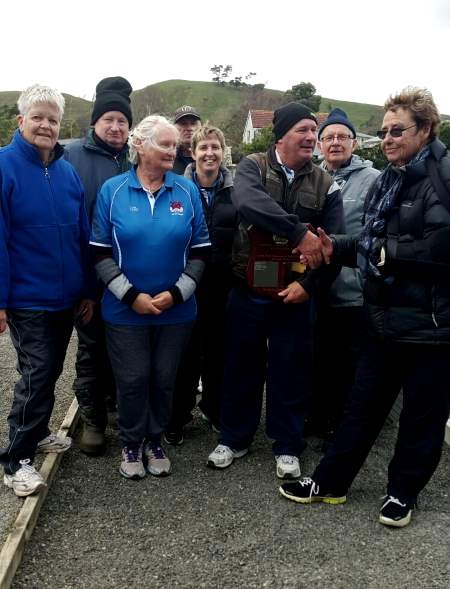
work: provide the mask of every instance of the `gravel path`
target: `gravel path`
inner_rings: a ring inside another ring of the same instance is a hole
[[[169,450],[174,466],[173,475],[165,479],[149,477],[139,482],[123,480],[118,474],[119,450],[116,432],[108,431],[110,445],[106,457],[88,458],[75,449],[65,455],[13,585],[14,589],[73,589],[81,587],[98,588],[164,588],[189,587],[223,588],[246,587],[343,589],[353,588],[448,589],[450,585],[450,506],[449,502],[450,450],[446,445],[439,469],[421,498],[421,507],[410,526],[402,530],[387,529],[376,522],[384,486],[386,469],[395,434],[395,425],[385,427],[365,466],[355,482],[345,506],[298,506],[280,497],[269,445],[261,430],[250,453],[223,472],[206,469],[205,459],[217,440],[198,417],[187,429],[185,446]],[[302,458],[303,471],[309,473],[321,455],[313,438]],[[72,376],[67,373],[64,381],[68,391]],[[2,491],[1,502],[3,515],[3,501],[11,495]],[[15,378],[8,371],[10,382]]]

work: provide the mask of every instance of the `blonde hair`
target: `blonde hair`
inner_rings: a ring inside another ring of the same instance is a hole
[[[128,141],[129,149],[129,159],[132,164],[137,164],[139,160],[137,150],[137,145],[143,145],[163,151],[167,149],[159,145],[157,141],[157,137],[159,130],[164,129],[170,130],[175,134],[176,140],[178,143],[179,135],[179,131],[173,124],[164,117],[159,115],[150,115],[143,119],[133,130],[130,134]]]
[[[216,135],[217,139],[218,139],[222,149],[224,152],[226,147],[225,138],[223,132],[217,127],[211,126],[207,123],[200,127],[194,134],[192,138],[192,150],[194,153],[200,141],[206,140],[210,135]]]
[[[434,139],[438,134],[440,122],[440,115],[432,95],[430,91],[424,88],[408,86],[395,95],[389,96],[384,105],[385,112],[390,111],[395,112],[401,108],[409,110],[416,124],[418,129],[420,129],[429,124],[430,126],[430,139]]]

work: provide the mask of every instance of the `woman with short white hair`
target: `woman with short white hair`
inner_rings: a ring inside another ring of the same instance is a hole
[[[87,299],[90,293],[88,255],[89,228],[85,211],[83,190],[79,178],[71,165],[62,158],[63,148],[57,143],[64,106],[64,98],[59,92],[46,86],[34,85],[23,92],[18,99],[18,128],[10,144],[0,150],[0,299],[0,333],[9,325],[11,339],[17,353],[20,378],[15,387],[13,403],[9,418],[9,445],[0,450],[0,462],[5,468],[4,483],[19,496],[31,495],[46,485],[32,465],[36,451],[62,452],[70,448],[71,440],[50,433],[48,426],[53,407],[55,384],[61,372],[74,321],[74,315],[82,322],[90,321],[93,302]]]
[[[120,472],[125,478],[142,479],[147,472],[155,476],[167,476],[171,470],[171,464],[161,445],[161,437],[170,417],[174,384],[180,356],[189,336],[196,313],[194,291],[203,271],[205,255],[210,244],[198,191],[192,183],[172,172],[178,138],[178,130],[162,116],[152,115],[142,120],[132,132],[129,141],[132,169],[105,182],[99,194],[94,215],[91,241],[97,272],[107,287],[102,303],[102,314],[105,322],[109,354],[118,390],[118,421],[122,446]]]

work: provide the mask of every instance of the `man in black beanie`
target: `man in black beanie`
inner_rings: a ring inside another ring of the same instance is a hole
[[[312,227],[328,227],[331,234],[344,231],[342,199],[339,190],[327,173],[311,162],[316,142],[317,118],[304,104],[293,102],[276,109],[273,120],[274,143],[266,153],[252,154],[239,163],[235,177],[232,201],[238,211],[241,222],[233,247],[233,266],[236,282],[228,301],[228,356],[225,368],[220,424],[219,446],[209,455],[208,464],[216,468],[224,468],[246,453],[260,421],[264,383],[266,383],[266,433],[273,441],[277,477],[296,478],[300,476],[299,456],[304,448],[303,433],[304,417],[311,392],[312,368],[312,315],[311,300],[318,290],[329,288],[340,269],[332,264],[308,271],[292,257],[292,250],[297,254],[312,251],[312,257],[321,260],[322,254]]]
[[[71,143],[65,148],[65,158],[74,166],[83,184],[87,211],[91,224],[98,190],[106,180],[129,169],[127,140],[132,121],[130,98],[132,87],[125,78],[119,76],[102,79],[97,85],[91,120],[91,126],[86,137]],[[107,402],[110,410],[114,410],[115,402],[115,385],[107,353],[103,324],[100,313],[100,305],[96,305],[93,318],[87,326],[77,325],[78,341],[78,348],[76,364],[76,376],[73,386],[78,401],[83,423],[83,427],[79,443],[81,450],[90,455],[102,454],[105,449],[105,430],[107,423]],[[98,297],[99,303],[103,289],[99,284]]]

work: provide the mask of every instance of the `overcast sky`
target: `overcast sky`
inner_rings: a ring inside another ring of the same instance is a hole
[[[331,98],[382,105],[388,95],[407,85],[425,86],[431,90],[441,112],[450,114],[450,0],[323,0],[319,2],[296,0],[232,0],[217,2],[198,0],[135,1],[113,0],[48,0],[44,2],[22,0],[18,2],[2,2],[0,90],[21,90],[36,82],[50,85],[70,94],[91,99],[97,82],[105,76],[120,75],[127,77],[135,90],[168,79],[211,80],[210,68],[216,64],[232,64],[234,75],[245,75],[251,71],[258,73],[253,81],[283,91],[302,81],[312,82],[320,95]]]

